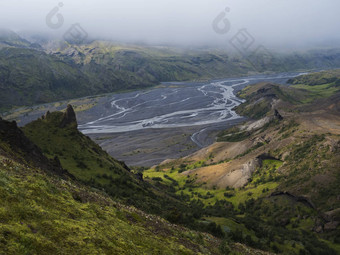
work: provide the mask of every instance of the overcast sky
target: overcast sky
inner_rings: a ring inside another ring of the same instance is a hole
[[[69,28],[71,24],[78,23],[85,29],[91,38],[101,37],[116,40],[148,42],[153,44],[166,43],[173,43],[189,45],[201,45],[218,44],[222,45],[235,35],[239,29],[245,28],[258,42],[271,46],[291,45],[293,47],[306,44],[311,45],[326,45],[332,42],[336,45],[340,40],[340,0],[334,0],[198,0],[64,0],[60,1],[44,0],[0,0],[0,27],[10,28],[15,31],[30,30],[53,33],[55,35],[62,35]],[[51,22],[59,28],[52,29],[46,23],[46,16],[62,1],[63,6],[59,7],[58,14],[62,15],[64,22],[59,24],[56,16],[52,16]],[[223,23],[216,22],[219,33],[213,27],[213,22],[219,14]]]

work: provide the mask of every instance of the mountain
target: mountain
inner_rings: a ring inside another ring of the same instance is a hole
[[[239,92],[239,96],[247,100],[235,109],[238,113],[250,118],[247,122],[221,132],[218,136],[218,142],[185,158],[165,162],[157,167],[144,171],[145,181],[167,185],[177,182],[174,194],[180,194],[188,201],[198,200],[208,208],[213,206],[222,208],[229,203],[229,210],[212,211],[204,219],[220,224],[230,238],[261,249],[270,249],[276,253],[289,254],[339,254],[340,218],[340,164],[340,90],[337,84],[339,70],[332,70],[298,77],[291,80],[292,86],[264,83],[250,86]]]
[[[106,41],[95,41],[88,43],[73,45],[63,42],[44,40],[38,40],[42,44],[31,43],[10,31],[2,31],[0,35],[0,92],[0,110],[4,111],[13,107],[28,106],[67,99],[89,96],[125,90],[147,88],[168,81],[205,80],[246,75],[264,72],[282,72],[305,69],[340,67],[340,53],[338,49],[311,51],[302,53],[284,54],[271,54],[267,57],[257,53],[245,58],[226,51],[217,49],[192,50],[161,46],[147,46],[120,44]]]
[[[0,48],[7,47],[29,48],[39,49],[43,49],[42,48],[39,44],[35,43],[32,43],[24,39],[17,34],[10,30],[2,29],[0,29]]]

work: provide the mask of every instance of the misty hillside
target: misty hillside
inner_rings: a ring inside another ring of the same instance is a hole
[[[195,50],[187,52],[176,48],[123,45],[117,45],[109,42],[95,41],[91,43],[82,45],[67,45],[63,44],[59,47],[51,47],[46,44],[42,43],[47,50],[43,50],[41,46],[34,48],[30,43],[13,32],[8,31],[3,33],[1,39],[4,43],[0,50],[0,66],[1,78],[0,82],[1,94],[0,108],[5,109],[21,106],[27,106],[68,99],[132,89],[138,89],[150,87],[166,81],[204,80],[237,76],[263,72],[278,72],[319,68],[328,68],[340,66],[340,50],[330,50],[312,51],[305,53],[286,55],[276,55],[268,59],[260,55],[253,55],[247,59],[218,50]]]

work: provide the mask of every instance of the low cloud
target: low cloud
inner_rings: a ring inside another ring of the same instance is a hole
[[[340,1],[336,0],[231,0],[227,1],[215,0],[147,0],[143,1],[137,0],[81,0],[64,0],[60,2],[47,0],[0,0],[0,26],[17,31],[33,31],[51,34],[60,37],[67,31],[72,24],[79,23],[91,38],[111,39],[117,41],[141,42],[156,44],[177,44],[199,46],[225,46],[230,38],[237,33],[239,29],[246,28],[257,41],[270,47],[289,47],[293,48],[311,46],[337,46],[340,41],[340,35],[338,31],[340,23],[340,16],[338,12],[340,8]],[[213,22],[218,16],[223,18],[219,28],[223,30],[223,26],[228,22],[230,26],[226,31],[217,32],[213,27]],[[49,20],[57,26],[51,28],[45,18],[52,12],[56,14]],[[58,25],[58,13],[62,20],[60,27]]]

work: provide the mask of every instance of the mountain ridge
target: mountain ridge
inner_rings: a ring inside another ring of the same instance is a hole
[[[3,111],[9,108],[57,101],[125,90],[147,88],[166,81],[206,80],[267,72],[280,72],[290,70],[321,68],[340,66],[340,55],[339,50],[310,51],[306,53],[283,55],[275,54],[268,63],[259,56],[253,56],[251,60],[220,50],[196,50],[186,51],[165,47],[138,46],[128,45],[118,45],[111,42],[96,41],[78,45],[63,44],[50,48],[46,42],[42,42],[42,48],[37,49],[28,45],[23,45],[15,42],[27,42],[19,36],[12,32],[7,37],[8,41],[13,41],[13,46],[6,45],[0,49],[0,100],[0,109]],[[259,70],[254,70],[254,63],[258,66]]]

